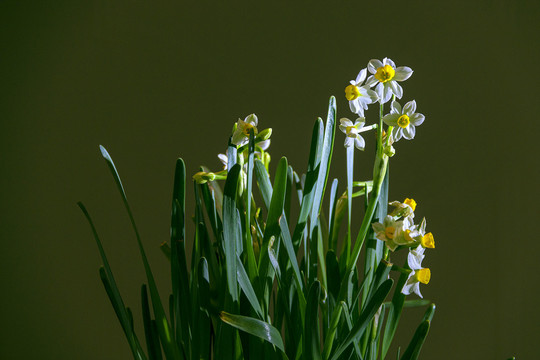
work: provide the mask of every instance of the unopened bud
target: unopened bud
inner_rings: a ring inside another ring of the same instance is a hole
[[[392,145],[388,145],[383,148],[383,153],[389,157],[393,157],[395,154],[395,149]]]
[[[258,133],[256,137],[255,141],[258,142],[266,140],[270,138],[272,134],[272,128],[267,128]]]
[[[193,179],[198,183],[196,184],[203,184],[207,182],[207,181],[211,181],[215,180],[216,177],[214,173],[210,172],[206,173],[207,172],[197,172],[197,173],[193,175]]]

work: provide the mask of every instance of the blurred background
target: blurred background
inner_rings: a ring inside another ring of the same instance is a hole
[[[397,154],[391,161],[390,199],[412,197],[418,202],[417,215],[427,217],[429,230],[435,234],[437,248],[429,252],[424,264],[432,269],[432,283],[422,287],[423,296],[437,303],[437,311],[421,359],[536,359],[536,341],[540,332],[538,239],[539,163],[535,140],[540,129],[538,118],[539,3],[535,1],[395,1],[273,2],[259,3],[203,1],[53,1],[27,2],[3,0],[0,4],[0,59],[1,235],[0,269],[2,277],[0,359],[130,359],[131,353],[99,278],[100,258],[89,228],[75,203],[81,199],[93,216],[126,303],[140,314],[139,288],[145,279],[135,239],[112,179],[97,147],[100,143],[109,150],[122,176],[149,258],[164,297],[169,293],[169,267],[158,246],[168,238],[171,194],[175,160],[182,156],[191,175],[202,163],[217,171],[222,166],[216,155],[224,151],[234,121],[256,112],[262,128],[273,127],[271,151],[274,166],[284,154],[299,173],[306,170],[312,124],[318,116],[325,118],[330,95],[337,97],[338,117],[354,118],[344,97],[344,88],[372,58],[389,58],[416,71],[404,84],[404,101],[415,99],[426,120],[417,130],[415,141],[402,140],[396,144]],[[397,334],[398,345],[406,346],[423,313],[412,311],[404,317]],[[366,154],[355,153],[357,180],[371,177],[373,140],[368,136]],[[337,133],[331,175],[345,179],[344,135]],[[368,123],[376,120],[376,109],[367,111]],[[187,209],[193,209],[193,198],[190,192]]]

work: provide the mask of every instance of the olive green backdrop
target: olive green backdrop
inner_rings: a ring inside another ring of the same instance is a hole
[[[169,208],[175,159],[183,156],[191,175],[201,163],[219,170],[218,152],[224,152],[233,122],[253,112],[259,116],[261,127],[273,127],[271,151],[274,161],[284,154],[298,171],[306,171],[311,127],[317,116],[325,117],[329,96],[337,96],[339,117],[352,117],[342,90],[371,59],[387,57],[416,71],[404,85],[406,100],[417,99],[418,110],[427,116],[414,141],[400,141],[391,164],[391,199],[416,198],[419,216],[427,216],[429,230],[435,234],[437,248],[429,253],[424,263],[432,269],[432,283],[422,287],[423,294],[437,303],[437,311],[421,359],[505,359],[515,354],[520,359],[536,359],[540,319],[538,309],[539,285],[538,189],[539,177],[537,152],[539,59],[538,33],[539,5],[533,1],[371,1],[228,3],[201,1],[1,1],[0,6],[0,55],[1,273],[2,277],[0,353],[1,359],[130,359],[130,352],[98,277],[101,262],[89,228],[75,203],[81,199],[92,213],[126,302],[139,314],[139,288],[144,276],[134,237],[113,182],[97,148],[100,143],[108,148],[121,174],[163,295],[168,295],[168,265],[157,246],[168,237]],[[337,132],[332,174],[344,179],[345,166],[342,134]],[[422,313],[410,312],[401,325],[398,341],[406,345]],[[365,155],[356,152],[358,179],[370,177],[372,154],[368,149]],[[376,110],[368,111],[368,119],[375,120]]]

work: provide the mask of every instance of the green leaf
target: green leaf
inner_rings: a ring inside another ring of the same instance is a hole
[[[225,186],[224,193],[223,216],[224,247],[228,292],[233,302],[238,302],[238,294],[236,277],[237,275],[236,246],[237,242],[241,235],[237,223],[236,197],[239,175],[241,170],[241,166],[237,164],[229,171]]]
[[[307,301],[304,332],[303,339],[303,359],[308,360],[318,360],[322,359],[320,349],[319,318],[319,299],[321,295],[321,284],[316,279],[311,286],[308,294]]]
[[[329,240],[328,238],[329,249],[337,251],[337,243],[339,228],[339,222],[335,220],[337,220],[336,212],[338,200],[338,180],[334,179],[332,183],[330,195],[329,216]]]
[[[240,259],[237,257],[237,268],[238,282],[242,290],[246,296],[249,302],[259,317],[263,320],[264,316],[255,292],[253,288],[249,277]]]
[[[270,206],[271,199],[272,195],[272,188],[268,173],[264,165],[260,160],[256,159],[254,163],[255,167],[254,169],[258,184],[258,186],[262,196],[264,204],[267,210]]]
[[[363,333],[375,314],[381,306],[392,287],[393,283],[393,279],[386,279],[377,290],[368,303],[360,315],[359,319],[354,325],[351,331],[348,335],[337,348],[332,358],[333,360],[337,360],[343,352],[354,340],[359,338]]]
[[[191,344],[190,330],[192,326],[190,312],[191,307],[187,263],[185,251],[185,193],[186,173],[184,161],[179,158],[176,163],[173,191],[171,217],[171,226],[170,230],[171,238],[171,276],[173,297],[174,319],[176,339],[177,343],[184,344],[188,353],[192,352],[190,348]]]
[[[332,347],[341,316],[343,308],[342,306],[336,306],[333,312],[332,317],[329,328],[324,341],[323,355],[323,359],[327,360],[329,358]]]
[[[341,301],[339,306],[343,308],[343,314],[346,322],[347,328],[347,334],[350,333],[350,332],[353,328],[352,320],[349,314],[349,311],[345,302]],[[358,359],[363,360],[362,354],[358,344],[358,341],[354,341],[353,344],[354,352]]]
[[[113,176],[131,222],[133,230],[134,230],[145,270],[146,275],[148,282],[152,304],[161,341],[167,359],[180,359],[180,355],[179,350],[174,341],[171,327],[166,317],[153,275],[145,253],[139,233],[121,181],[113,161],[105,148],[100,145],[102,155],[106,161],[110,171]]]
[[[392,305],[389,312],[387,320],[383,337],[382,346],[382,359],[384,359],[389,349],[399,322],[403,307],[406,295],[401,292],[408,278],[408,274],[401,273],[397,283],[391,303]]]
[[[129,324],[129,316],[117,286],[111,269],[99,236],[92,220],[88,212],[82,202],[78,202],[77,204],[86,218],[90,226],[100,254],[104,266],[99,268],[100,276],[110,301],[126,336],[128,343],[135,359],[142,360],[146,360],[146,357],[140,345],[136,335],[133,331]]]
[[[400,360],[415,360],[418,358],[420,351],[429,331],[430,325],[430,321],[426,320],[421,323],[416,330],[414,335],[406,350]]]
[[[426,311],[423,318],[421,323],[418,327],[409,345],[403,355],[402,360],[416,360],[418,357],[426,337],[429,331],[430,325],[436,308],[435,304],[431,304]]]
[[[283,342],[279,331],[274,327],[268,323],[254,318],[232,314],[222,311],[220,315],[221,320],[234,327],[266,341],[275,346],[284,353],[285,353]]]
[[[336,102],[334,97],[330,97],[328,113],[324,133],[324,137],[322,147],[320,151],[320,160],[313,201],[313,205],[311,209],[311,227],[310,232],[313,231],[317,218],[322,206],[322,199],[323,199],[330,168],[331,158],[332,157],[335,132]]]
[[[153,322],[151,318],[148,298],[146,286],[144,283],[141,288],[141,297],[143,320],[145,335],[149,357],[150,360],[162,359],[161,346],[159,340],[159,335],[155,326],[155,322]]]
[[[307,172],[302,194],[302,198],[299,217],[292,238],[294,246],[298,246],[306,225],[308,217],[312,208],[319,171],[320,157],[323,140],[324,132],[322,120],[319,118],[314,125],[313,131]],[[305,245],[305,256],[308,256],[307,251]]]
[[[253,166],[255,146],[253,129],[250,129],[249,144],[249,151],[247,167],[247,189],[244,193],[245,215],[245,223],[244,250],[247,269],[247,273],[251,282],[255,282],[258,276],[258,271],[251,236],[251,210],[252,190],[253,170]]]

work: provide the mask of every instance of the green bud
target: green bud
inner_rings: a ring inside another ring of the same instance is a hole
[[[199,172],[193,175],[193,179],[198,183],[196,184],[203,184],[207,182],[207,181],[211,181],[215,180],[216,176],[214,173],[210,172],[206,173],[207,172]]]
[[[258,133],[258,134],[255,139],[255,142],[258,142],[266,140],[270,138],[272,134],[272,128],[267,128]]]
[[[383,153],[389,157],[393,157],[395,154],[395,149],[392,145],[388,145],[383,148]]]

